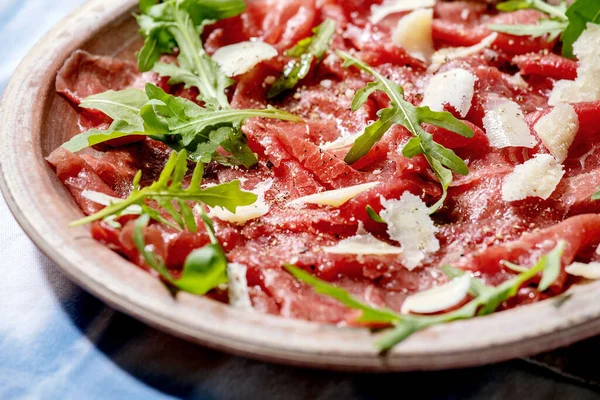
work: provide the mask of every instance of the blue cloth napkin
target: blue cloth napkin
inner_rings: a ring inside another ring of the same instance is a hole
[[[57,267],[34,246],[13,219],[3,199],[0,196],[0,399],[239,399],[361,399],[399,397],[437,398],[460,399],[525,397],[536,399],[566,398],[591,399],[599,397],[589,386],[578,385],[521,361],[465,370],[429,373],[391,374],[344,374],[270,365],[209,350],[162,333],[108,307],[67,280]],[[18,63],[35,41],[66,14],[81,4],[83,0],[0,0],[0,38],[3,54],[0,70],[0,93]],[[553,364],[563,370],[569,358],[563,357]],[[558,359],[540,357],[538,361],[547,364]],[[580,367],[586,358],[582,355],[575,364]]]

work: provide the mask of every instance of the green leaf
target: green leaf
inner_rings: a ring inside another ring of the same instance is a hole
[[[135,222],[133,239],[137,249],[144,259],[146,264],[157,271],[162,276],[169,281],[173,278],[165,265],[163,260],[159,257],[150,249],[146,245],[144,237],[144,232],[150,220],[150,215],[146,214],[142,214]]]
[[[597,192],[592,195],[591,199],[594,200],[600,200],[600,187],[599,187]]]
[[[147,102],[148,98],[143,91],[136,89],[128,89],[120,91],[109,91],[99,94],[90,96],[83,100],[79,106],[83,108],[99,110],[114,120],[108,129],[103,131],[102,130],[92,129],[77,135],[62,146],[73,153],[84,148],[116,138],[133,135],[143,135],[146,131],[143,120],[140,116],[140,111],[143,105]]]
[[[534,38],[541,37],[548,34],[548,41],[551,42],[561,35],[566,28],[568,24],[566,21],[561,21],[546,19],[541,19],[536,25],[532,24],[492,24],[486,25],[490,30],[517,36],[530,36]]]
[[[247,141],[240,128],[247,118],[258,117],[291,121],[302,121],[299,117],[271,107],[258,110],[206,109],[184,98],[172,96],[149,82],[145,88],[147,93],[134,89],[129,89],[117,92],[111,91],[86,98],[82,103],[82,107],[100,109],[115,120],[109,129],[104,131],[93,129],[78,135],[62,146],[73,152],[90,146],[118,138],[135,135],[145,135],[161,141],[176,150],[186,149],[191,160],[207,163],[215,159],[221,160],[220,155],[216,154],[217,147],[221,146],[232,155],[224,161],[232,165],[242,165],[249,168],[257,163],[257,156],[248,147]]]
[[[157,132],[168,133],[170,138],[166,143],[173,146],[173,141],[177,147],[188,149],[193,159],[202,161],[211,159],[217,147],[221,145],[228,151],[243,165],[247,167],[254,165],[257,161],[256,157],[248,147],[245,139],[240,130],[241,125],[249,118],[258,117],[291,121],[302,121],[299,117],[271,107],[260,110],[245,110],[223,109],[207,110],[187,100],[167,94],[158,87],[148,83],[146,89],[149,98],[154,101],[149,102],[142,110],[142,115],[147,126]]]
[[[199,295],[203,295],[215,288],[219,285],[228,281],[226,273],[227,267],[227,260],[220,244],[216,243],[212,243],[191,252],[186,258],[181,275],[179,279],[175,279],[165,266],[164,261],[153,252],[146,244],[144,238],[144,231],[150,219],[149,214],[144,214],[136,220],[134,228],[134,242],[138,250],[143,257],[146,264],[157,271],[164,279],[174,286],[184,291]]]
[[[188,292],[202,296],[219,285],[227,282],[228,280],[226,272],[227,268],[227,260],[221,246],[217,244],[210,244],[198,249],[192,251],[188,256],[185,261],[181,277],[177,280],[171,282],[181,289]]]
[[[141,13],[146,13],[149,9],[151,7],[157,4],[158,0],[140,0],[139,3],[139,8]]]
[[[339,301],[343,304],[350,308],[360,310],[363,312],[358,322],[391,323],[400,319],[400,316],[389,310],[379,309],[369,306],[356,299],[345,290],[337,287],[320,279],[301,269],[289,264],[284,266],[295,278],[308,284],[314,288],[316,292],[329,296]]]
[[[142,34],[145,38],[144,46],[138,54],[138,66],[141,71],[152,69],[161,76],[169,76],[171,84],[184,83],[186,87],[198,87],[199,93],[198,100],[204,101],[207,108],[230,108],[229,103],[224,90],[235,82],[222,72],[217,64],[204,50],[200,36],[203,26],[215,20],[231,17],[239,14],[245,10],[245,2],[241,0],[172,0],[166,2],[142,8],[143,15],[138,17],[138,23]],[[179,50],[177,59],[178,65],[157,62],[161,53],[171,53],[176,46]]]
[[[436,315],[400,315],[390,310],[371,307],[356,299],[345,290],[320,279],[299,268],[289,265],[285,266],[296,278],[310,285],[319,293],[330,296],[350,308],[363,311],[362,317],[358,321],[376,324],[390,324],[394,326],[376,341],[376,345],[380,351],[386,351],[419,330],[435,325],[492,313],[504,302],[517,295],[519,289],[538,274],[543,271],[543,277],[539,287],[541,291],[545,290],[559,277],[556,271],[560,271],[560,260],[565,244],[562,240],[552,251],[542,257],[536,265],[524,271],[496,287],[487,285],[479,279],[471,277],[469,292],[474,298],[462,307],[447,313]],[[450,266],[443,266],[441,271],[451,279],[464,276],[467,272]]]
[[[574,57],[573,50],[573,45],[575,42],[586,28],[588,22],[596,24],[600,24],[600,2],[596,0],[577,0],[567,9],[566,13],[569,23],[564,32],[562,37],[563,43],[563,48],[562,52],[565,57],[572,58]]]
[[[210,20],[215,21],[233,17],[238,15],[245,11],[246,7],[246,2],[243,0],[184,0],[182,3],[182,7],[188,11],[196,25],[199,25],[206,20]]]
[[[249,148],[247,139],[246,137],[239,128],[232,128],[227,138],[221,145],[224,149],[232,155],[228,160],[231,165],[242,165],[247,168],[257,164],[258,160],[257,155]]]
[[[187,169],[187,154],[185,150],[179,153],[173,152],[164,167],[158,180],[149,186],[134,190],[128,198],[108,206],[96,213],[72,223],[71,226],[79,226],[114,215],[118,215],[131,205],[144,205],[149,199],[157,202],[183,227],[184,222],[190,221],[188,210],[176,209],[172,202],[180,202],[191,201],[204,203],[212,207],[221,206],[234,213],[237,207],[253,204],[257,198],[255,194],[240,190],[240,182],[236,180],[223,184],[201,188],[199,176],[203,167],[198,163],[189,188],[183,188],[182,179]],[[187,227],[191,231],[195,231],[195,225]]]
[[[558,278],[560,274],[562,262],[561,261],[562,255],[566,246],[566,241],[561,240],[552,251],[543,256],[540,262],[545,264],[542,278],[537,288],[542,292],[547,290]]]
[[[563,48],[562,52],[564,57],[574,58],[573,49],[574,42],[578,39],[582,32],[586,29],[587,23],[600,23],[600,3],[596,0],[575,0],[567,9],[565,1],[556,6],[551,5],[541,0],[512,0],[497,5],[497,8],[502,11],[513,11],[521,9],[535,9],[543,12],[547,14],[550,18],[540,20],[537,25],[508,25],[494,24],[488,25],[489,29],[514,35],[538,37],[548,34],[549,41],[552,41],[562,34]]]
[[[441,112],[433,111],[427,106],[417,108],[418,117],[420,122],[427,123],[443,128],[467,138],[473,138],[474,134],[473,130],[464,122],[456,118],[450,113],[445,111]]]
[[[369,205],[366,206],[366,211],[369,217],[374,221],[380,223],[386,223],[374,209]]]
[[[428,107],[417,107],[405,100],[403,88],[380,74],[364,62],[343,51],[336,52],[344,61],[345,68],[353,66],[368,73],[376,79],[356,93],[352,103],[353,110],[358,109],[374,91],[380,91],[386,94],[390,100],[390,107],[379,111],[377,120],[366,127],[362,135],[357,138],[344,160],[349,164],[354,163],[367,154],[370,150],[394,124],[403,125],[414,137],[403,147],[403,155],[407,157],[413,157],[420,154],[424,154],[443,187],[443,197],[430,209],[434,212],[442,206],[447,194],[447,190],[452,180],[451,170],[464,175],[468,174],[468,169],[463,160],[452,151],[433,141],[433,136],[420,127],[422,123],[427,123],[447,129],[469,138],[474,137],[474,132],[468,125],[446,112],[434,112]]]
[[[511,12],[524,9],[534,9],[545,13],[555,18],[565,21],[567,18],[565,14],[566,7],[564,2],[559,5],[555,6],[549,4],[543,0],[512,0],[497,4],[497,9],[500,11]]]
[[[267,95],[269,99],[277,96],[282,93],[295,87],[299,81],[307,76],[314,61],[321,61],[330,45],[336,28],[336,22],[328,18],[321,24],[313,29],[313,35],[300,41],[292,48],[287,51],[286,56],[295,57],[299,59],[290,61],[283,70],[282,74],[270,89]]]

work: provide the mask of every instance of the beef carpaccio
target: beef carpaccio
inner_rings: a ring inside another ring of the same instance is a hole
[[[381,325],[358,320],[357,311],[297,278],[284,266],[289,263],[344,290],[371,307],[409,315],[438,315],[468,302],[477,294],[440,269],[447,264],[496,288],[533,265],[562,243],[559,266],[552,280],[542,288],[540,272],[519,283],[518,291],[493,308],[507,309],[561,294],[581,276],[590,278],[600,256],[600,202],[592,199],[600,183],[600,125],[595,121],[600,107],[600,63],[596,54],[600,38],[597,28],[591,24],[574,45],[575,58],[562,57],[559,37],[532,37],[491,31],[490,24],[537,24],[543,13],[532,9],[502,12],[483,2],[331,0],[250,1],[243,12],[206,25],[200,37],[208,59],[224,47],[242,42],[265,43],[274,54],[246,67],[223,90],[221,104],[234,110],[275,108],[301,118],[297,121],[256,117],[244,119],[241,139],[257,157],[257,162],[246,166],[224,161],[233,151],[220,142],[211,161],[204,160],[203,188],[239,180],[242,189],[256,194],[257,205],[238,216],[222,208],[202,205],[212,220],[217,239],[230,265],[242,266],[246,276],[234,278],[248,284],[236,289],[236,304],[265,313],[326,323]],[[107,205],[88,193],[100,193],[118,198],[130,197],[136,172],[140,169],[142,187],[156,181],[175,146],[152,133],[120,136],[74,153],[61,146],[47,158],[84,213],[95,214]],[[162,68],[140,68],[131,62],[77,51],[58,73],[56,88],[78,110],[81,130],[112,130],[113,118],[92,106],[77,107],[91,95],[127,89],[143,89],[147,82],[175,97],[184,98],[210,109],[200,87],[169,74],[169,66],[186,67],[178,42],[155,56]],[[142,232],[145,245],[163,263],[175,283],[191,253],[211,242],[197,214],[197,232],[152,220]],[[419,119],[416,130],[464,162],[465,168],[438,165],[453,177],[444,185],[426,150],[406,154],[415,135],[407,126],[411,117],[397,116],[357,158],[347,157],[360,135],[395,112],[422,111],[425,105],[445,121]],[[91,223],[91,236],[141,267],[157,275],[134,241],[137,213],[125,213]],[[335,24],[325,48],[309,60],[307,74],[273,96],[273,87],[294,61],[318,51],[304,43],[304,56],[287,51],[304,39],[318,36],[325,21]],[[374,82],[374,74],[346,63],[339,54],[350,55],[399,88],[403,104],[379,87],[363,93],[362,102],[353,108],[353,97]],[[414,296],[435,287],[441,287],[439,304],[425,304]],[[225,303],[232,294],[222,282],[207,293]],[[171,221],[155,200],[144,202]],[[182,181],[189,184],[190,172]]]

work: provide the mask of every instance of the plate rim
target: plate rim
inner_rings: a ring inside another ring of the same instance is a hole
[[[54,76],[57,69],[71,52],[80,47],[115,19],[124,18],[137,4],[137,0],[91,0],[59,23],[29,51],[9,81],[0,103],[0,188],[13,215],[30,238],[69,278],[111,306],[156,328],[212,348],[263,360],[293,365],[342,370],[381,371],[432,370],[480,365],[533,354],[563,346],[600,333],[600,303],[594,307],[593,301],[600,288],[600,281],[571,288],[571,297],[560,309],[550,300],[483,317],[441,325],[418,333],[401,344],[385,356],[379,356],[372,345],[374,337],[367,329],[337,327],[261,314],[244,312],[209,299],[183,294],[174,300],[156,278],[141,270],[100,244],[90,240],[78,246],[63,239],[76,239],[89,233],[89,229],[72,229],[50,223],[47,212],[53,205],[62,211],[67,207],[57,191],[50,190],[48,199],[42,202],[37,197],[38,193],[25,185],[24,177],[41,188],[49,188],[48,176],[49,169],[42,157],[41,135],[35,136],[35,128],[41,129],[49,92],[54,89]],[[20,114],[13,109],[16,104],[30,105],[34,111]],[[122,268],[134,284],[116,280]],[[110,273],[106,271],[107,262],[114,266]],[[101,259],[89,259],[89,251]],[[190,321],[190,316],[204,319]],[[527,326],[533,320],[536,326]]]

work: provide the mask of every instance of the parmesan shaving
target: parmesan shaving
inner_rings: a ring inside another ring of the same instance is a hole
[[[237,263],[228,263],[227,267],[228,285],[229,304],[233,307],[245,310],[251,310],[253,309],[249,294],[249,292],[246,275],[247,269],[245,265]]]
[[[364,192],[373,188],[379,184],[379,182],[372,182],[370,183],[362,184],[334,190],[327,191],[299,198],[292,201],[287,204],[288,207],[300,208],[305,204],[327,205],[329,206],[338,207]]]
[[[429,8],[435,6],[436,0],[384,0],[380,6],[375,4],[371,6],[371,15],[369,19],[371,23],[376,24],[378,23],[390,15],[407,11],[412,11],[421,8]]]
[[[565,268],[566,272],[571,275],[585,278],[591,280],[596,280],[600,279],[600,262],[591,262],[588,264],[577,262],[575,262]]]
[[[95,191],[85,190],[80,194],[85,198],[93,202],[107,207],[114,204],[124,201],[124,199],[108,195],[104,193]],[[135,204],[128,207],[119,214],[126,215],[130,214],[133,215],[139,214],[143,211],[140,205]]]
[[[574,81],[566,80],[561,80],[556,83],[548,101],[549,105],[556,105],[560,103],[575,103],[600,100],[600,57],[597,50],[600,46],[600,25],[592,23],[588,23],[587,28],[580,36],[573,45],[573,50],[579,61],[577,72],[578,76]]]
[[[265,202],[265,194],[271,187],[273,183],[273,179],[269,179],[264,182],[259,183],[251,192],[257,195],[257,199],[255,203],[245,206],[238,206],[235,213],[233,213],[222,207],[218,206],[211,208],[208,215],[212,218],[216,218],[239,225],[244,225],[247,221],[258,218],[268,213],[271,207]]]
[[[463,69],[457,68],[441,73],[437,74],[431,78],[424,92],[424,97],[421,106],[428,106],[434,111],[444,111],[444,104],[449,104],[464,118],[470,110],[474,94],[475,76],[470,72]]]
[[[362,135],[362,131],[356,134],[342,136],[331,142],[325,143],[319,146],[323,150],[329,151],[336,150],[340,150],[344,149],[349,148],[355,143],[356,139]]]
[[[437,229],[430,217],[427,205],[418,197],[406,191],[398,200],[386,200],[382,198],[381,203],[384,208],[380,214],[381,218],[387,223],[387,232],[391,239],[400,243],[403,251],[402,256],[402,263],[408,270],[412,270],[421,264],[427,255],[437,252],[440,248],[439,242],[435,235]]]
[[[524,147],[531,148],[535,146],[536,142],[535,137],[531,134],[530,129],[518,104],[507,99],[502,98],[498,98],[487,102],[485,115],[483,119],[483,123],[490,146],[498,148],[513,147]]]
[[[407,297],[402,305],[401,310],[402,314],[416,313],[421,314],[429,314],[443,311],[453,307],[461,303],[467,295],[471,284],[471,279],[469,275],[464,275],[444,284],[433,288]]]
[[[565,172],[562,165],[552,156],[547,154],[537,154],[534,158],[529,160],[522,164],[515,167],[514,171],[505,177],[502,186],[502,199],[505,201],[515,201],[522,200],[528,197],[538,197],[544,199],[548,199],[552,194],[561,180]]]
[[[394,44],[404,48],[408,54],[415,58],[428,62],[435,50],[433,40],[432,33],[433,9],[418,9],[408,14],[400,19],[392,35],[392,41]]]
[[[548,114],[539,119],[534,128],[544,145],[557,160],[561,163],[567,158],[569,148],[572,144],[579,129],[579,118],[572,105],[566,104],[559,104]]]
[[[429,72],[434,73],[444,64],[452,60],[471,56],[479,53],[492,46],[498,36],[498,33],[494,32],[475,45],[468,47],[445,48],[437,51],[432,55],[431,60],[432,63],[428,69]]]
[[[380,255],[401,254],[403,249],[391,245],[376,238],[371,233],[366,233],[364,234],[359,234],[345,239],[332,246],[323,247],[322,249],[325,253],[338,254],[367,255]]]
[[[236,76],[248,72],[255,66],[261,62],[277,56],[278,52],[274,47],[266,43],[258,41],[247,41],[225,46],[220,48],[213,54],[212,59],[217,62],[223,73],[230,77]]]

